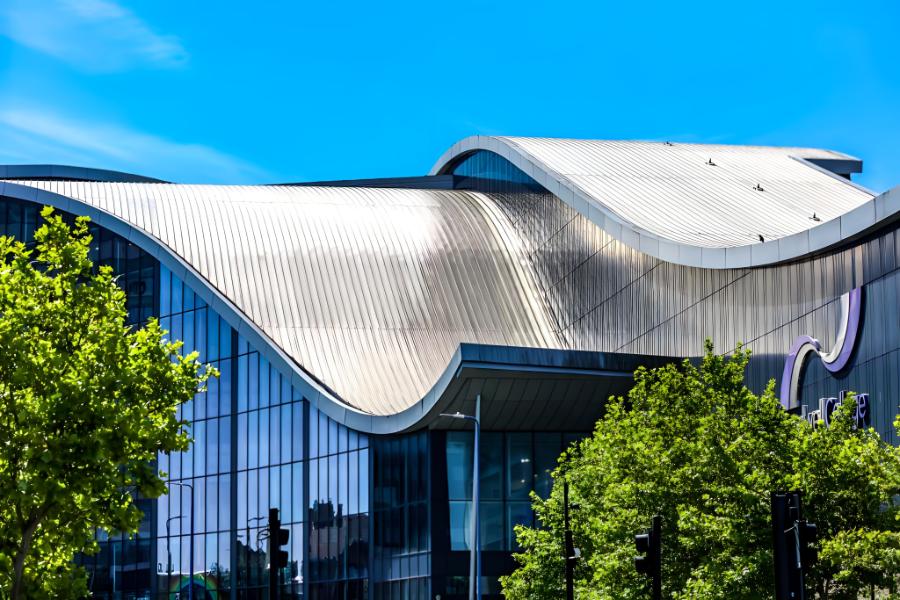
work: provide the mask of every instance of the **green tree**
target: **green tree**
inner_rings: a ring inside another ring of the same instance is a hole
[[[71,227],[46,207],[33,250],[9,237],[0,237],[0,502],[0,598],[80,597],[86,593],[85,572],[72,562],[77,552],[96,553],[95,529],[135,533],[142,515],[132,499],[135,493],[154,498],[166,491],[154,464],[157,453],[186,450],[190,442],[185,423],[176,417],[176,407],[204,389],[206,379],[216,372],[199,364],[196,353],[180,356],[180,344],[167,341],[155,320],[136,330],[126,325],[125,297],[109,267],[94,268],[88,254],[90,241],[86,218],[78,218]]]
[[[639,369],[635,374],[636,384],[626,398],[611,398],[592,436],[573,446],[560,459],[549,499],[531,496],[541,527],[517,527],[517,538],[523,550],[516,557],[519,569],[502,580],[504,594],[511,599],[563,597],[564,585],[562,499],[562,477],[570,482],[570,501],[580,507],[571,514],[575,543],[583,555],[576,568],[576,596],[582,598],[634,600],[648,598],[648,581],[634,570],[633,535],[648,527],[653,514],[663,515],[663,596],[668,598],[753,599],[774,597],[770,492],[799,489],[803,493],[807,515],[820,526],[821,559],[809,587],[819,590],[821,598],[853,598],[871,583],[890,590],[900,572],[897,497],[900,492],[900,454],[870,429],[858,430],[851,425],[850,401],[838,413],[831,428],[815,427],[783,410],[771,384],[758,396],[743,385],[750,352],[739,347],[731,358],[716,356],[707,342],[705,357],[697,368],[688,361],[651,370]]]

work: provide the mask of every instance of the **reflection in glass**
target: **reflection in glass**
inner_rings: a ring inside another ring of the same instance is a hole
[[[548,498],[552,487],[552,480],[551,473],[556,467],[558,458],[562,450],[560,433],[535,433],[535,453],[534,472],[535,482],[534,489],[541,498]]]
[[[532,468],[531,433],[510,433],[506,435],[507,443],[507,498],[527,499],[533,485]]]
[[[503,499],[503,439],[502,434],[494,432],[482,433],[480,444],[479,464],[481,472],[480,485],[480,495],[482,499]]]
[[[472,435],[467,432],[454,432],[446,433],[446,448],[448,483],[448,495],[451,500],[464,499],[470,499],[472,491]]]
[[[451,546],[451,550],[469,550],[471,547],[470,524],[470,519],[471,501],[450,501],[449,506],[450,536]]]

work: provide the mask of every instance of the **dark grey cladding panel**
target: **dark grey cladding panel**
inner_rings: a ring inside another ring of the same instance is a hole
[[[830,171],[836,174],[849,178],[852,174],[863,172],[863,165],[862,160],[846,158],[842,159],[838,158],[808,158],[807,161]]]
[[[451,175],[433,175],[429,176],[399,177],[345,180],[339,180],[312,182],[299,182],[273,185],[302,186],[349,187],[388,188],[442,190],[461,189],[455,183],[458,178]]]
[[[440,412],[474,414],[476,397],[480,395],[482,427],[488,430],[529,431],[590,431],[602,413],[607,399],[612,395],[624,395],[633,386],[633,372],[640,366],[655,367],[678,360],[668,357],[480,345],[462,344],[457,354],[458,364],[454,375],[440,392],[433,409],[416,425],[442,429],[461,429],[467,425],[441,416]]]
[[[505,367],[515,370],[526,369],[534,371],[572,372],[611,371],[631,374],[639,366],[654,366],[664,364],[673,360],[668,357],[635,355],[631,354],[616,354],[587,351],[532,348],[464,343],[460,345],[460,357],[463,364],[483,368],[489,367],[501,370]]]
[[[0,165],[0,179],[17,180],[66,181],[81,181],[131,183],[166,183],[161,180],[149,177],[124,172],[66,165],[44,164],[28,164],[26,165]]]

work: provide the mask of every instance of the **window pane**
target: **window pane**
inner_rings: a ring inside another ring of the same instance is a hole
[[[531,446],[531,433],[510,433],[506,435],[507,443],[507,493],[509,498],[522,499],[527,499],[533,484]]]
[[[448,494],[450,500],[462,500],[471,498],[472,476],[472,435],[467,432],[447,432],[446,450],[448,481]]]
[[[232,417],[226,416],[219,420],[219,472],[229,472],[231,468],[231,421]]]
[[[220,318],[219,321],[219,357],[227,357],[232,355],[232,350],[231,346],[232,342],[232,330],[224,320]]]
[[[347,514],[354,515],[359,512],[359,468],[358,464],[359,456],[359,452],[350,452],[348,462],[349,462],[348,483],[348,499]]]
[[[369,449],[364,449],[359,452],[359,504],[359,513],[369,513]]]
[[[270,421],[268,430],[269,432],[270,454],[270,463],[274,465],[282,462],[281,455],[281,441],[280,432],[281,428],[280,419],[280,407],[275,406],[268,411]]]
[[[470,525],[471,513],[470,515],[471,502],[465,501],[450,501],[450,534],[451,550],[469,550],[471,546]]]
[[[481,525],[480,531],[481,539],[481,546],[483,550],[503,550],[505,542],[503,504],[502,502],[489,502],[480,502],[480,511],[479,518]]]
[[[241,356],[238,360],[238,372],[237,376],[238,394],[238,411],[246,411],[248,408],[248,361],[247,356]]]
[[[252,353],[248,355],[248,360],[249,372],[248,377],[249,409],[252,410],[259,407],[259,384],[258,380],[259,374],[259,360],[258,353]]]
[[[558,433],[535,433],[535,458],[534,467],[535,491],[542,498],[548,498],[552,487],[552,479],[551,474],[557,463],[558,458],[561,452],[561,439]]]
[[[279,444],[280,448],[280,456],[282,462],[290,462],[292,458],[291,416],[292,404],[285,404],[280,407],[280,440]]]
[[[268,406],[269,400],[269,382],[270,384],[269,362],[260,356],[259,363],[259,407]]]
[[[502,474],[503,462],[502,433],[487,433],[482,435],[480,443],[481,449],[479,456],[479,468],[481,473],[480,484],[480,496],[484,499],[503,499],[503,478]]]
[[[304,403],[301,401],[291,403],[292,418],[290,435],[292,439],[292,460],[303,460],[303,417]]]
[[[230,482],[231,480],[230,475],[223,475],[218,478],[219,492],[218,525],[218,529],[227,531],[230,526],[231,500]]]
[[[171,272],[164,266],[160,265],[160,315],[169,315],[171,312]]]
[[[310,406],[309,413],[309,421],[310,421],[308,430],[309,440],[309,458],[318,457],[319,453],[318,448],[319,444],[318,439],[318,411]]]
[[[515,551],[521,549],[516,542],[514,529],[515,525],[524,525],[529,527],[533,525],[533,521],[531,508],[529,502],[507,502],[507,542],[506,549]]]
[[[269,409],[259,410],[259,435],[258,439],[259,451],[259,465],[261,466],[270,464],[270,460],[269,451],[270,447],[269,438],[269,419],[270,413]]]
[[[220,360],[218,367],[221,374],[217,381],[218,385],[218,405],[217,414],[222,415],[232,413],[231,404],[232,400],[231,396],[232,392],[232,359]]]
[[[248,442],[247,438],[248,432],[248,413],[243,413],[238,416],[237,437],[237,466],[238,470],[246,469],[248,465]]]

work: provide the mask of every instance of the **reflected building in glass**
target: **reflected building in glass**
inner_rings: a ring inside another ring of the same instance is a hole
[[[795,394],[806,404],[842,385],[871,394],[871,424],[893,442],[892,411],[878,398],[897,384],[900,317],[878,306],[895,306],[900,282],[895,193],[875,196],[848,181],[860,161],[837,153],[811,149],[470,137],[453,146],[426,177],[240,187],[178,185],[117,172],[54,166],[0,166],[0,232],[30,243],[43,204],[92,219],[94,262],[112,265],[126,291],[130,323],[138,327],[152,317],[222,375],[179,410],[195,440],[188,452],[158,456],[158,467],[173,485],[157,500],[138,498],[146,517],[135,537],[99,531],[101,551],[82,558],[94,597],[175,599],[192,585],[198,599],[266,598],[268,579],[266,516],[274,506],[290,534],[288,567],[279,574],[282,599],[466,599],[471,545],[473,438],[470,427],[441,413],[474,414],[480,397],[480,529],[485,598],[499,598],[498,577],[514,569],[515,526],[536,524],[529,495],[548,496],[561,452],[590,433],[607,397],[627,393],[635,370],[698,354],[708,336],[725,352],[741,339],[755,351],[748,383],[758,389],[780,375],[793,337],[815,334],[825,348],[836,342],[843,293],[863,286],[866,316],[842,384],[816,363],[805,370]],[[825,226],[840,225],[830,238],[804,215],[811,201]],[[765,242],[758,241],[760,205],[767,210]],[[870,206],[882,206],[870,223],[860,216]],[[745,188],[748,180],[769,192]]]

